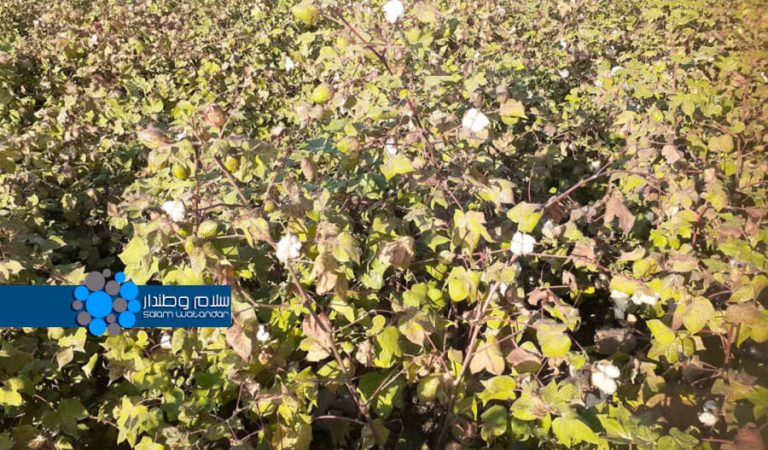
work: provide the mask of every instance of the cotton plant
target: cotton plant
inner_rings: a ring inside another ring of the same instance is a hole
[[[302,245],[297,236],[290,234],[285,234],[278,242],[276,248],[276,255],[279,261],[280,261],[284,264],[296,259],[300,256],[300,251]]]

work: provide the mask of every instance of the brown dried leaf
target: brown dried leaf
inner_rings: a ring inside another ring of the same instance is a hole
[[[538,371],[541,365],[541,357],[535,353],[529,351],[522,348],[516,348],[507,355],[506,360],[508,362],[512,365],[517,372],[522,373],[534,373]]]
[[[226,341],[233,349],[244,361],[248,362],[250,359],[252,351],[252,341],[246,334],[239,324],[235,323],[227,330],[226,337]]]
[[[531,306],[537,306],[540,302],[545,301],[543,302],[553,301],[555,296],[552,291],[548,289],[537,288],[529,293],[527,301]]]
[[[326,313],[323,312],[316,314],[317,319],[311,314],[306,316],[302,324],[302,329],[304,334],[322,346],[327,348],[331,347],[333,342],[331,334],[332,326],[330,321]]]
[[[748,423],[738,431],[734,442],[723,445],[723,450],[765,450],[765,445],[759,429],[755,423]]]
[[[631,329],[625,328],[613,328],[607,329],[596,330],[595,337],[596,350],[600,353],[606,355],[611,355],[619,351],[628,353],[636,347],[637,340],[633,334]]]
[[[413,237],[408,236],[404,236],[396,239],[396,240],[385,243],[379,250],[378,257],[382,262],[390,264],[395,267],[404,269],[408,267],[414,254],[414,249],[415,241]]]
[[[678,161],[682,159],[683,155],[679,152],[675,146],[671,144],[666,144],[662,149],[661,153],[666,159],[668,164],[673,165]]]
[[[480,342],[477,350],[470,363],[470,371],[474,374],[484,370],[495,375],[501,375],[505,367],[504,359],[497,341],[493,337],[489,337],[487,342]]]
[[[629,209],[625,206],[623,196],[620,191],[615,191],[608,199],[606,203],[606,208],[604,218],[604,223],[607,225],[611,223],[615,218],[618,218],[620,227],[625,234],[628,234],[633,228],[635,221],[635,217]]]

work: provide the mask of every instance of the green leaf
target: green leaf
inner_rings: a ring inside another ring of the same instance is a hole
[[[484,214],[478,211],[469,211],[465,213],[457,209],[454,213],[454,227],[452,233],[452,242],[454,246],[461,248],[467,252],[473,252],[477,247],[481,237],[488,242],[494,242],[487,230],[485,226],[486,220]]]
[[[400,334],[396,327],[392,326],[388,326],[376,338],[382,349],[397,357],[402,356],[402,349],[400,345]]]
[[[514,391],[516,384],[514,377],[504,375],[502,376],[496,376],[488,380],[485,380],[481,382],[485,388],[483,392],[479,393],[478,396],[483,403],[485,404],[493,400],[505,401],[515,399],[516,395]]]
[[[599,440],[599,436],[585,423],[581,419],[570,417],[558,417],[553,421],[552,426],[553,431],[557,439],[559,444],[569,447],[575,444],[586,442],[594,444],[598,444]]]
[[[721,153],[728,153],[733,150],[734,146],[733,138],[728,134],[725,134],[717,136],[711,137],[708,142],[708,146],[709,150],[714,152]]]
[[[516,123],[518,118],[528,118],[525,114],[525,109],[524,105],[520,102],[514,99],[508,99],[501,105],[499,109],[499,113],[502,119],[505,124],[512,124]]]
[[[506,408],[500,405],[493,405],[481,414],[481,419],[483,426],[481,432],[481,436],[486,442],[490,442],[493,438],[501,436],[506,433],[508,425],[508,413]]]
[[[507,217],[513,222],[518,224],[518,231],[525,233],[531,233],[535,229],[541,218],[543,213],[541,210],[539,205],[525,202],[521,202],[507,212]]]
[[[415,170],[408,158],[401,154],[396,154],[388,159],[385,163],[380,166],[380,170],[388,181],[398,175],[402,175],[410,173]]]
[[[665,345],[669,345],[674,344],[675,340],[675,333],[668,327],[664,323],[657,319],[647,321],[647,325],[653,336],[660,344]]]
[[[691,333],[696,333],[705,327],[708,321],[713,320],[715,313],[715,311],[710,300],[704,297],[696,297],[691,302],[684,306],[683,313],[683,323],[688,331]]]
[[[565,334],[566,326],[547,319],[537,321],[535,325],[537,335],[537,339],[542,350],[542,354],[547,357],[564,357],[570,349],[571,343],[569,336]]]
[[[21,406],[23,403],[23,398],[18,392],[4,388],[0,388],[0,405],[5,406]]]

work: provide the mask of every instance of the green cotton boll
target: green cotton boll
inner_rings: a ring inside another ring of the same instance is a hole
[[[209,238],[214,236],[218,233],[219,229],[219,223],[215,221],[211,220],[205,220],[199,225],[198,230],[198,236],[205,238]]]

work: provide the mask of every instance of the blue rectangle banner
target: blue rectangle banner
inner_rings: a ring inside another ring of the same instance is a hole
[[[123,329],[162,327],[230,327],[232,322],[231,287],[226,285],[175,286],[153,285],[136,285],[129,281],[123,283],[71,286],[19,285],[0,285],[0,327],[88,327],[92,334],[99,335],[107,332],[112,336]]]

